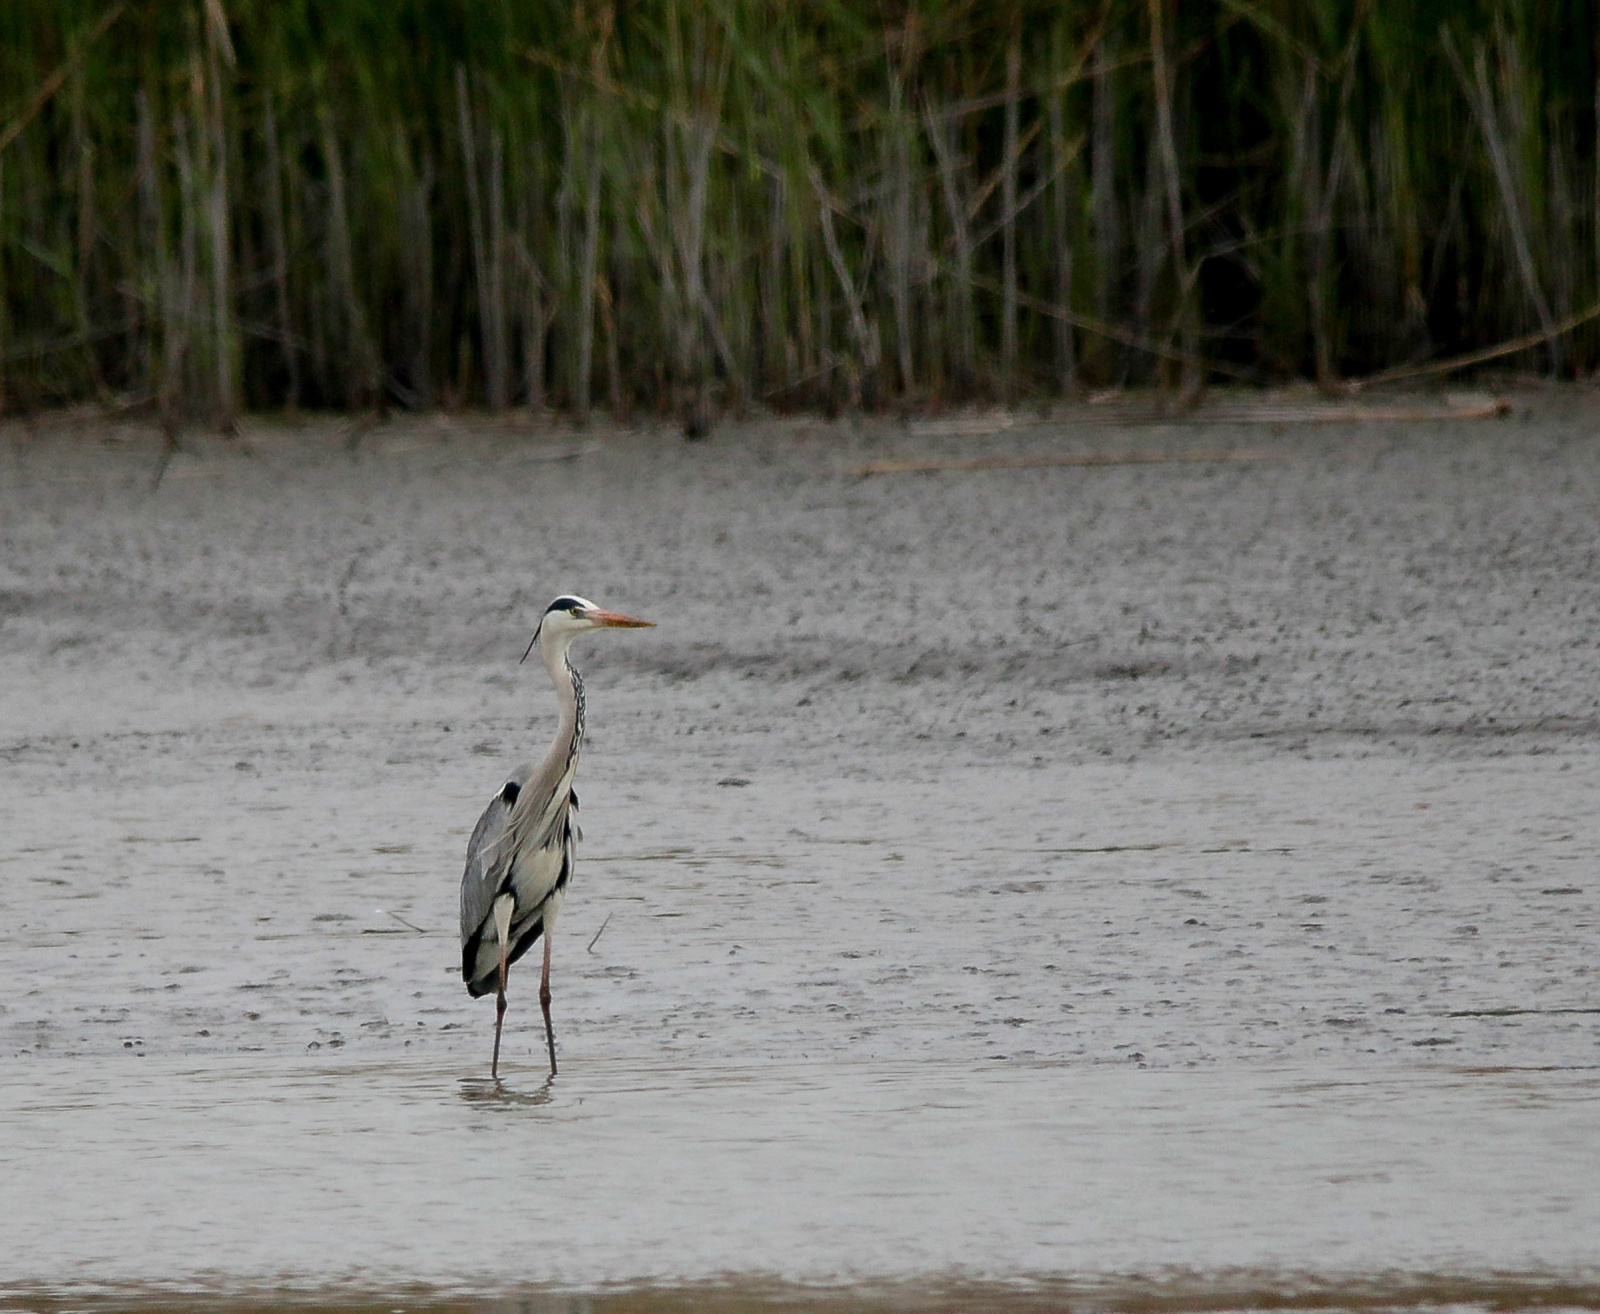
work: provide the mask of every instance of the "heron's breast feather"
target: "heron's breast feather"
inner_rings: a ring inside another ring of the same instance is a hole
[[[560,879],[566,862],[565,847],[558,835],[552,843],[537,848],[520,856],[513,865],[511,880],[519,909],[531,910],[545,901]]]

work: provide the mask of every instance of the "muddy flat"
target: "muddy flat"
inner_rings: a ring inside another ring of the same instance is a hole
[[[699,445],[652,426],[575,431],[445,415],[372,427],[252,420],[237,439],[190,437],[156,482],[160,435],[95,421],[0,425],[0,1304],[300,1299],[374,1308],[510,1299],[528,1308],[860,1307],[1225,1307],[1279,1303],[1600,1305],[1600,850],[1599,402],[1575,390],[1521,396],[1503,420],[1296,425],[1103,424],[1090,411],[922,422],[777,420],[726,428]],[[554,1013],[562,1073],[547,1081],[533,955],[512,971],[503,1084],[487,1081],[494,1008],[461,987],[455,905],[467,834],[513,764],[543,753],[556,719],[545,671],[517,661],[546,602],[570,590],[659,624],[580,640],[590,730],[578,782],[586,840],[554,944]],[[873,461],[967,467],[860,476]]]

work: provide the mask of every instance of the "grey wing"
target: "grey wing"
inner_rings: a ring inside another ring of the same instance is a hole
[[[512,803],[505,797],[508,792],[515,798],[512,782],[490,802],[477,823],[468,845],[466,864],[460,891],[460,934],[463,947],[476,938],[489,914],[505,870],[503,847],[500,842],[506,830]]]

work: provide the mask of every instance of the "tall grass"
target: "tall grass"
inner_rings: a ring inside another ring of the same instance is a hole
[[[172,423],[270,406],[468,405],[671,411],[694,433],[720,411],[748,406],[873,406],[1049,396],[1147,382],[1192,394],[1210,378],[1342,380],[1537,333],[1518,367],[1586,375],[1600,364],[1597,324],[1562,333],[1563,322],[1600,301],[1600,171],[1596,165],[1600,0],[1419,0],[1404,8],[1359,0],[1085,0],[848,5],[826,0],[658,0],[565,4],[420,0],[61,0],[0,7],[0,409],[89,400],[156,406]]]

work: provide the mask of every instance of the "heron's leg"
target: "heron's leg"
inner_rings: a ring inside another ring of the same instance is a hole
[[[498,1080],[498,1057],[500,1049],[503,1019],[507,1006],[506,992],[507,966],[507,945],[502,941],[501,947],[498,988],[496,998],[496,1019],[491,1074],[492,1079]]]
[[[506,1009],[506,986],[508,971],[509,930],[514,901],[511,895],[505,894],[496,899],[493,909],[499,947],[499,975],[496,1002],[496,1022],[491,1074],[492,1079],[498,1080],[498,1062],[504,1013]]]
[[[550,1009],[551,994],[549,985],[551,956],[551,938],[548,920],[545,929],[544,942],[543,968],[539,996],[544,1019],[550,1063],[551,1076],[556,1075],[557,1069]]]

